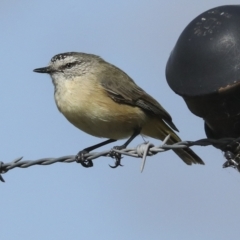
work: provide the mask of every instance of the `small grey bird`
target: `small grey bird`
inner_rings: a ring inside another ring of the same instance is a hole
[[[104,138],[108,138],[109,140],[85,149],[78,154],[78,160],[86,167],[92,166],[92,162],[84,160],[84,153],[88,152],[99,147],[119,139],[129,138],[124,145],[117,147],[119,149],[124,148],[139,134],[149,136],[158,139],[163,140],[167,135],[171,135],[167,143],[173,144],[182,140],[172,130],[178,131],[167,111],[152,97],[141,88],[124,72],[115,66],[105,61],[96,55],[76,52],[68,52],[54,56],[47,67],[35,69],[34,71],[40,73],[48,73],[51,77],[55,88],[54,95],[57,106],[59,110],[74,126],[87,133],[94,136]],[[189,166],[193,163],[205,164],[189,147],[183,149],[176,149],[172,150]],[[116,156],[116,166],[120,165],[121,156]]]

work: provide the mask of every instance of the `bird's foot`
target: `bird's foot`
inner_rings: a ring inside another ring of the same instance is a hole
[[[115,160],[115,164],[114,166],[108,165],[112,168],[117,168],[119,166],[124,166],[121,164],[121,160],[122,158],[120,153],[114,151],[114,149],[119,150],[121,150],[125,148],[125,146],[117,146],[113,147],[113,149],[110,153],[110,157],[114,158]]]
[[[86,168],[93,167],[93,163],[92,160],[87,160],[85,156],[85,154],[90,153],[86,150],[83,150],[81,151],[77,154],[75,158],[76,162],[81,164],[82,166]]]
[[[236,169],[240,172],[240,155],[238,154],[234,154],[234,153],[230,151],[226,151],[224,155],[227,160],[223,165],[223,168],[232,167]]]

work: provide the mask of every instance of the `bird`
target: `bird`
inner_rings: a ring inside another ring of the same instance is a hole
[[[120,69],[97,55],[79,52],[67,52],[58,54],[53,57],[47,67],[34,69],[33,71],[39,73],[46,73],[50,75],[54,86],[54,97],[58,109],[66,118],[71,123],[76,127],[86,133],[96,137],[107,138],[108,140],[84,149],[78,153],[76,159],[85,167],[93,167],[92,161],[85,158],[85,154],[97,148],[120,139],[128,139],[123,145],[113,147],[116,149],[123,149],[139,134],[157,139],[163,140],[170,134],[167,144],[173,144],[182,141],[174,131],[178,131],[169,113],[151,96],[135,83],[135,81]],[[203,160],[189,148],[172,149],[187,165],[196,164],[204,164]],[[111,155],[116,158],[115,167],[121,165],[121,155],[116,153]]]

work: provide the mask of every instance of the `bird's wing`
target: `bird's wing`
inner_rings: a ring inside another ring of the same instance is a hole
[[[113,99],[114,101],[122,104],[126,104],[138,107],[149,114],[153,115],[164,120],[171,128],[177,131],[178,130],[172,121],[171,117],[168,113],[157,101],[138,86],[136,84],[126,73],[114,66],[111,66],[111,78],[107,73],[109,73],[109,64],[106,70],[107,72],[103,72],[100,74],[100,82],[103,87],[106,91],[109,97]]]

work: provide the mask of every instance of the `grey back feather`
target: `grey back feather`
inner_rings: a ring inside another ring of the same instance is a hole
[[[148,94],[141,88],[124,72],[118,68],[108,63],[102,61],[101,64],[105,65],[102,71],[99,75],[101,84],[107,92],[110,98],[119,103],[124,104],[128,104],[134,106],[136,106],[140,108],[148,114],[150,114],[164,120],[170,127],[176,131],[178,130],[172,121],[171,117],[165,109],[152,97]],[[111,75],[108,74],[111,73]]]

